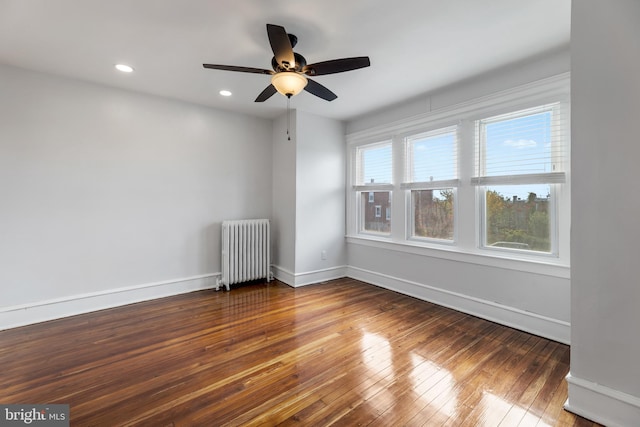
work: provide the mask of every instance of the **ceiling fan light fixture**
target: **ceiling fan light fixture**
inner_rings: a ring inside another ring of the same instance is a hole
[[[299,94],[306,86],[308,82],[306,77],[299,73],[292,71],[285,71],[276,73],[272,77],[271,82],[278,92],[285,96],[290,97]]]

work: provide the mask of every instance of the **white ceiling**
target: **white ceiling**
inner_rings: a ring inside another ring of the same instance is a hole
[[[203,62],[269,69],[272,55],[265,28],[266,23],[281,25],[299,38],[296,48],[310,63],[351,56],[370,56],[370,68],[314,78],[338,95],[338,100],[328,102],[305,92],[291,99],[292,107],[328,117],[346,120],[485,72],[568,45],[570,34],[570,0],[314,0],[0,0],[0,63],[31,69],[262,117],[275,117],[286,109],[286,99],[278,93],[264,103],[253,103],[254,98],[270,83],[269,76],[203,69]],[[129,63],[137,71],[124,75],[113,68],[116,63]],[[222,89],[232,90],[233,96],[226,99],[217,93]]]

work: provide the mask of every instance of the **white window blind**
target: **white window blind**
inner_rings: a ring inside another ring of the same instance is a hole
[[[476,121],[476,162],[475,175],[471,182],[475,185],[561,183],[565,181],[563,166],[568,136],[568,120],[560,103],[555,103],[483,119]]]
[[[457,126],[453,126],[411,136],[405,139],[406,147],[406,157],[405,164],[406,178],[401,188],[408,189],[413,189],[417,188],[424,189],[454,187],[458,185],[458,163]]]
[[[359,191],[382,190],[390,190],[392,187],[392,143],[390,141],[362,146],[356,147],[355,182],[354,189]]]

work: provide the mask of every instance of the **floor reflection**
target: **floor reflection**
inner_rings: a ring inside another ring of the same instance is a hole
[[[544,422],[538,417],[528,411],[528,409],[508,401],[487,391],[484,391],[480,403],[484,415],[480,425],[487,426],[506,426],[513,425],[547,427],[552,427]]]
[[[425,404],[431,404],[436,401],[441,405],[437,411],[449,417],[455,415],[457,404],[457,393],[455,389],[456,382],[450,372],[417,354],[411,353],[413,368],[410,378],[413,383],[413,390],[417,395],[419,400]]]
[[[368,332],[365,331],[361,339],[361,346],[364,362],[372,372],[379,372],[383,368],[392,365],[392,355],[390,343],[387,339],[377,334]]]

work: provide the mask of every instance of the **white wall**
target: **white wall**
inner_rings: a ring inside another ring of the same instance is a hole
[[[638,279],[640,198],[632,181],[637,171],[640,158],[640,140],[637,124],[640,113],[640,3],[636,0],[619,0],[603,2],[596,0],[579,0],[572,3],[572,164],[573,168],[571,257],[572,285],[571,301],[572,343],[568,409],[605,424],[625,426],[638,425],[640,418],[640,341],[637,336],[640,323],[640,283]]]
[[[298,286],[346,276],[345,227],[345,149],[344,123],[338,121],[291,109],[290,122],[291,140],[287,138],[287,115],[275,120],[273,136],[273,217],[276,233],[274,245],[274,274],[280,280],[292,286]],[[321,255],[324,250],[326,254],[326,260]]]
[[[436,90],[431,93],[422,94],[391,107],[376,111],[347,122],[347,134],[353,133],[367,129],[458,104],[473,99],[492,94],[499,91],[521,85],[569,71],[570,67],[570,59],[569,46],[551,51],[543,55],[512,64],[508,67],[485,74]]]
[[[428,249],[414,249],[395,244],[369,244],[361,239],[350,239],[347,246],[347,254],[350,276],[401,292],[563,342],[570,342],[570,271],[566,267],[493,259],[489,257]],[[546,56],[510,67],[413,100],[404,105],[373,113],[348,123],[347,132],[357,132],[446,107],[569,71],[569,50],[565,49]]]
[[[299,111],[297,111],[297,151],[296,162],[297,166],[296,195],[296,284],[306,284],[330,278],[342,277],[346,274],[345,209],[345,130],[342,122]],[[321,255],[323,251],[326,255],[324,260]]]
[[[274,121],[272,136],[272,168],[273,172],[272,195],[272,262],[276,277],[286,283],[293,284],[293,276],[295,271],[296,213],[296,172],[297,168],[296,161],[296,118],[295,111],[292,111],[289,117],[289,136],[287,132],[287,116],[283,115]]]
[[[213,285],[211,276],[220,271],[219,227],[222,219],[270,216],[271,210],[271,121],[263,120],[3,66],[0,70],[0,273],[0,328]]]

